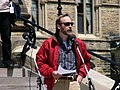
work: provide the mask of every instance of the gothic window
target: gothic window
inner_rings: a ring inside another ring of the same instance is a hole
[[[78,33],[81,34],[93,34],[92,21],[92,0],[79,0],[78,3],[77,10],[78,24]]]
[[[32,18],[32,22],[36,24],[38,24],[39,20],[38,22],[39,18],[38,20],[38,0],[32,0],[32,5],[31,10],[32,8],[32,16],[31,14]],[[37,30],[36,26],[35,29],[36,30]]]

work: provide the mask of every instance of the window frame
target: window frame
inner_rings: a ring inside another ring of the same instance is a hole
[[[94,34],[93,27],[93,0],[91,0],[91,3],[86,3],[86,0],[83,0],[78,2],[77,11],[77,24],[78,28],[77,26],[78,32],[77,30],[78,34],[93,34]],[[91,8],[91,13],[90,14],[91,18],[90,16],[91,23],[90,21],[91,25],[91,29],[88,33],[87,30],[87,26],[86,28],[87,22],[87,14],[86,10],[87,6],[86,8],[87,5],[92,5],[90,6]],[[79,27],[80,23],[79,18],[80,20],[80,16],[79,15],[83,16],[82,17],[81,19],[83,20],[82,23],[84,24],[81,25],[82,27]],[[81,8],[79,7],[81,4],[81,7],[83,3],[83,11],[79,12],[78,8]],[[79,29],[81,28],[81,30]],[[90,32],[91,32],[92,33],[90,33]]]
[[[32,2],[31,12],[32,16],[32,22],[34,22],[34,23],[39,25],[39,13],[38,6],[39,8],[38,3],[38,1],[36,0],[32,0]],[[36,31],[37,29],[38,31],[38,28],[34,27]]]

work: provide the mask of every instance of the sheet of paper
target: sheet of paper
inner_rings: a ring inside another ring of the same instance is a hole
[[[59,65],[58,68],[58,73],[61,74],[66,74],[75,73],[77,71],[75,70],[67,70],[63,68]]]

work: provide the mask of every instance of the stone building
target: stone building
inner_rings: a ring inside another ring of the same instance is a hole
[[[95,52],[96,54],[102,56],[100,57],[105,57],[105,59],[112,61],[117,61],[115,62],[120,63],[120,47],[119,49],[120,43],[120,0],[24,0],[24,3],[27,7],[28,13],[31,15],[30,20],[37,24],[38,25],[52,32],[55,32],[55,21],[58,16],[59,12],[59,8],[63,14],[66,13],[70,14],[74,22],[74,31],[76,35],[86,43],[88,50]],[[115,74],[116,71],[112,69],[112,66],[116,66],[110,64],[109,61],[107,62],[96,56],[92,55],[92,61],[95,65],[95,67],[93,69],[105,75],[113,78],[113,77],[116,73]],[[41,33],[39,37],[42,37],[36,39],[41,39],[48,38],[50,35],[43,31],[36,28],[35,28],[37,33],[37,31]],[[58,4],[58,1],[61,1],[61,8]]]

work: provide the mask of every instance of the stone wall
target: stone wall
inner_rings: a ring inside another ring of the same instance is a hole
[[[119,0],[100,0],[103,2],[101,3],[112,4],[118,4],[119,2]]]
[[[89,49],[93,49],[94,47],[94,50],[98,50],[98,52],[96,52],[102,56],[109,58],[110,60],[114,60],[113,59],[111,55],[113,55],[114,53],[115,59],[116,60],[118,64],[120,60],[120,52],[119,54],[120,50],[118,45],[117,49],[116,46],[113,51],[113,48],[110,48],[110,42],[108,45],[104,43],[103,43],[105,39],[106,39],[110,40],[112,35],[112,37],[119,37],[120,35],[120,25],[119,27],[120,19],[120,8],[119,6],[120,0],[99,0],[99,5],[96,7],[93,8],[99,11],[96,13],[96,17],[97,15],[100,17],[96,19],[100,19],[95,21],[100,21],[98,26],[100,26],[99,29],[100,27],[99,34],[101,35],[101,39],[103,39],[103,42],[100,43],[98,39],[97,42],[92,42],[92,46],[90,41],[86,42]],[[111,71],[111,67],[110,63],[105,62],[100,60],[95,57],[91,56],[93,57],[94,64],[95,62],[96,67],[95,69],[100,72],[104,74],[105,75],[110,76]],[[110,50],[111,52],[99,52],[99,50]],[[110,53],[112,52],[112,54]],[[106,46],[106,49],[105,48]]]
[[[52,30],[52,32],[55,32],[55,20],[57,19],[58,15],[57,16],[58,12],[57,7],[58,7],[57,3],[51,3],[51,2],[47,4],[47,23],[48,27],[46,27],[50,30]],[[63,14],[68,13],[71,17],[73,20],[74,22],[75,20],[75,6],[77,5],[73,4],[72,5],[68,3],[64,4],[63,2],[62,7],[62,12]],[[74,28],[73,29],[74,31]]]
[[[118,35],[119,33],[119,9],[114,7],[102,7],[101,14],[101,26],[102,30],[101,30],[103,38],[104,37],[108,37],[114,35]]]
[[[31,12],[32,0],[23,0],[23,5],[24,3],[25,8],[27,8],[27,14],[28,12],[31,16]]]
[[[84,41],[87,47],[87,50],[90,50],[95,53],[101,56],[111,60],[110,46],[109,42],[100,40],[93,41],[95,40],[87,41],[89,40],[85,41]],[[93,69],[103,74],[104,75],[108,76],[109,78],[110,76],[110,63],[103,60],[95,56],[91,55],[92,59],[91,58],[92,62],[93,64],[94,62],[95,67]]]

